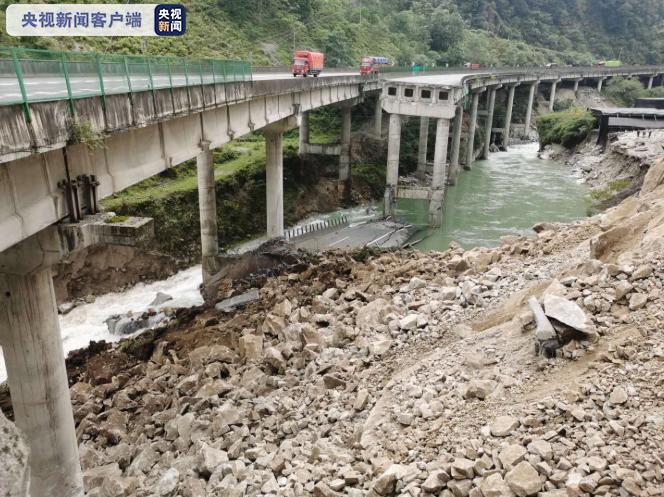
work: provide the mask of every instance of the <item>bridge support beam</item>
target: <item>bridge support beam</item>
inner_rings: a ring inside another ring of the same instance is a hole
[[[575,95],[575,98],[578,97],[579,82],[583,80],[579,78],[574,80],[574,84],[573,91]]]
[[[597,86],[597,90],[600,94],[601,93],[603,85],[603,83],[606,78],[599,78]]]
[[[647,88],[648,90],[652,89],[653,85],[653,83],[655,76],[649,76],[648,82],[647,84]]]
[[[305,155],[308,151],[308,146],[310,142],[309,114],[309,112],[302,112],[301,117],[301,121],[299,129],[299,155]]]
[[[479,92],[472,93],[472,98],[470,122],[468,134],[467,147],[467,152],[465,168],[470,169],[474,160],[474,145],[477,120],[478,109],[479,103]]]
[[[558,81],[555,81],[551,83],[551,87],[549,103],[549,112],[553,112],[554,109],[556,92]]]
[[[341,108],[342,116],[341,141],[341,152],[339,158],[339,172],[338,191],[343,203],[346,204],[350,202],[351,188],[351,136],[352,114],[352,109],[351,105],[346,105]]]
[[[445,187],[447,154],[449,131],[449,119],[438,118],[436,125],[436,138],[434,155],[433,174],[431,189],[431,195],[429,205],[429,225],[433,227],[439,227],[442,223],[444,195]]]
[[[510,85],[508,89],[508,98],[506,112],[504,127],[503,136],[503,145],[506,151],[509,144],[510,135],[511,131],[511,125],[513,109],[515,91],[516,85]]]
[[[535,92],[537,87],[537,82],[530,84],[529,90],[528,103],[526,109],[525,123],[524,134],[528,134],[530,130],[531,124],[534,101]]]
[[[201,151],[196,158],[198,187],[199,209],[201,234],[202,266],[203,283],[207,282],[219,271],[218,234],[216,200],[216,194],[213,159],[209,141],[204,141],[200,143]]]
[[[423,181],[425,177],[427,165],[427,151],[428,145],[429,123],[429,118],[422,116],[420,119],[418,148],[418,158],[416,174],[417,178],[421,181]]]
[[[482,154],[481,158],[485,160],[488,159],[490,149],[492,132],[493,120],[495,105],[495,101],[496,93],[499,87],[493,87],[489,89],[489,93],[487,97],[488,102],[487,113],[487,117],[485,133],[485,140]]]
[[[452,147],[450,159],[450,168],[446,183],[453,186],[456,182],[456,178],[459,170],[459,165],[460,145],[463,121],[463,106],[458,104],[456,111],[453,127]]]
[[[388,138],[388,154],[387,158],[386,189],[384,197],[384,216],[394,216],[396,212],[396,197],[398,180],[401,131],[401,115],[393,113],[390,116]]]
[[[374,111],[374,123],[373,121],[374,134],[376,138],[381,139],[382,137],[382,119],[383,115],[382,104],[382,98],[378,97],[376,100],[376,105]]]

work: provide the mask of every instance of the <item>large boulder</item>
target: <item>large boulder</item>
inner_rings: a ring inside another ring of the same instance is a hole
[[[0,410],[0,490],[3,497],[27,497],[30,474],[30,469],[28,463],[28,457],[29,453],[27,445],[22,434],[14,424],[6,418]]]
[[[356,318],[356,325],[363,329],[370,329],[378,325],[385,324],[386,317],[395,309],[385,300],[381,298],[378,298],[358,310]]]
[[[545,314],[549,317],[586,335],[595,335],[595,331],[592,323],[583,310],[577,304],[559,296],[550,294],[544,294],[544,302]]]
[[[641,193],[644,194],[651,192],[664,183],[664,157],[662,157],[657,163],[650,167],[647,173],[644,178],[643,183],[641,190]]]

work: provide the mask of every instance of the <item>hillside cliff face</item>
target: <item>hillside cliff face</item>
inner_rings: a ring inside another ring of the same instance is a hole
[[[378,54],[388,56],[401,65],[416,63],[440,66],[461,64],[470,61],[486,64],[521,65],[550,63],[590,63],[602,58],[618,58],[631,63],[652,63],[664,61],[664,11],[661,0],[563,0],[555,2],[543,0],[183,0],[188,9],[188,33],[181,39],[149,39],[144,44],[145,53],[248,58],[258,65],[288,64],[293,47],[314,47],[326,52],[328,65],[356,65],[361,55]],[[141,51],[141,40],[136,38],[38,39],[17,39],[0,32],[0,44],[31,46],[43,48],[88,49],[110,52],[137,53]],[[4,25],[4,11],[10,0],[1,0],[0,24]]]

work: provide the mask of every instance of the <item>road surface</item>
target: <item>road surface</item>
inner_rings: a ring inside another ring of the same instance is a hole
[[[369,222],[354,224],[337,229],[317,232],[290,239],[290,242],[299,248],[316,251],[324,249],[344,249],[368,247],[383,248],[397,248],[403,246],[410,237],[411,231],[409,226],[391,221],[375,220]]]
[[[64,78],[57,76],[25,76],[24,81],[25,88],[30,102],[55,100],[68,98],[68,90]],[[70,76],[71,91],[73,96],[101,95],[100,81],[96,74]],[[22,96],[17,78],[13,75],[0,75],[0,105],[4,105],[22,102]],[[166,75],[152,75],[154,89],[169,88],[171,84],[175,87],[187,86],[187,76],[183,74],[172,74],[170,78]],[[104,90],[106,94],[117,94],[129,92],[129,85],[125,76],[104,76]],[[287,72],[276,72],[272,73],[258,73],[251,75],[255,81],[270,80],[293,79],[292,73]],[[134,75],[130,79],[132,91],[141,91],[150,90],[150,76]],[[323,72],[319,77],[331,77],[356,75],[360,72]],[[201,83],[201,77],[191,73],[188,78],[190,87]],[[210,84],[214,82],[213,74],[203,75],[202,84]],[[216,81],[222,83],[223,79],[217,75]]]

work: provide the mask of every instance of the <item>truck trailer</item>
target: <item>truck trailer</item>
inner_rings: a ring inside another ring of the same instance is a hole
[[[320,74],[324,66],[324,55],[319,52],[304,50],[299,50],[294,53],[291,69],[293,76],[301,75],[306,78],[309,75],[316,77]]]
[[[380,73],[381,68],[391,65],[389,59],[385,57],[375,56],[368,56],[361,59],[360,70],[360,74],[369,74]]]

